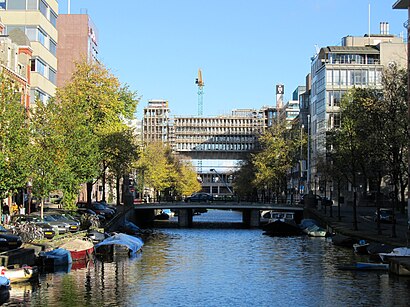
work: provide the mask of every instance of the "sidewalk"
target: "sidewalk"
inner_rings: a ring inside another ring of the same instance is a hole
[[[330,215],[330,208],[326,207],[326,214],[324,208],[306,208],[311,215],[314,216],[325,225],[327,225],[333,232],[342,234],[359,240],[363,239],[372,242],[377,242],[399,247],[405,246],[410,247],[410,233],[408,232],[407,215],[396,212],[396,237],[392,237],[392,224],[381,223],[380,226],[382,234],[378,234],[377,223],[373,221],[373,217],[376,207],[357,207],[357,226],[358,230],[354,230],[353,221],[353,208],[345,205],[340,207],[340,213],[341,219],[339,222],[338,213],[338,209],[337,205],[333,205],[332,210],[332,218]]]

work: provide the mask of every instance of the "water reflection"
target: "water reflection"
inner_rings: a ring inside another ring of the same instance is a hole
[[[40,275],[40,286],[34,287],[29,284],[19,290],[13,287],[8,305],[53,306],[248,306],[254,305],[265,306],[408,306],[410,279],[398,278],[383,272],[360,272],[340,271],[335,268],[342,263],[351,263],[358,260],[353,251],[334,246],[326,238],[291,237],[287,238],[263,236],[260,229],[198,228],[194,229],[184,229],[172,228],[162,229],[163,234],[145,243],[142,254],[134,258],[117,258],[106,261],[97,260],[81,268],[76,268],[67,273],[49,273]],[[229,215],[230,221],[236,222],[239,216],[234,212],[223,212],[222,215]],[[208,218],[222,221],[221,215],[216,212],[209,212]],[[207,215],[203,213],[197,220],[206,221]]]

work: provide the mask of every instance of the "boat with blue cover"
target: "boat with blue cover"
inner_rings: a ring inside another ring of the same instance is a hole
[[[117,233],[96,244],[95,249],[97,255],[105,255],[124,254],[133,255],[140,251],[144,243],[139,237],[134,236],[122,233]]]

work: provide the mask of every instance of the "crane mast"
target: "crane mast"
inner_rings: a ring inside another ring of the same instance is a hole
[[[199,69],[198,72],[198,78],[196,78],[196,83],[198,87],[198,93],[197,91],[198,97],[198,116],[202,116],[203,114],[203,90],[204,82],[203,82],[201,69]]]

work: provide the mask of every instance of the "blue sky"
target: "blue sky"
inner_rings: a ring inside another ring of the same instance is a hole
[[[315,46],[340,45],[341,38],[348,35],[361,36],[368,33],[369,9],[370,3],[370,33],[379,33],[379,22],[389,22],[391,34],[407,36],[403,24],[408,19],[406,10],[393,10],[392,6],[396,0],[253,0],[208,0],[204,1],[182,0],[71,0],[71,14],[87,12],[98,29],[100,59],[122,82],[127,84],[142,97],[138,108],[137,117],[141,119],[142,110],[150,99],[168,99],[172,115],[196,115],[198,102],[197,87],[194,82],[200,67],[204,78],[203,115],[229,114],[233,109],[246,108],[259,108],[265,105],[275,106],[275,84],[282,83],[285,87],[285,101],[291,99],[291,94],[298,85],[304,85],[306,76],[310,71],[310,58],[315,54]],[[59,14],[67,13],[67,0],[59,0]]]

